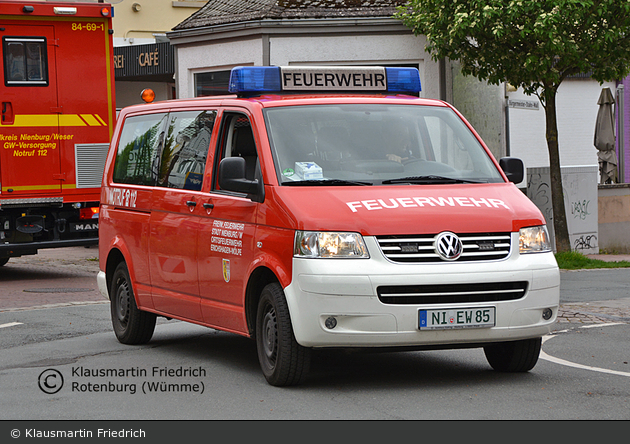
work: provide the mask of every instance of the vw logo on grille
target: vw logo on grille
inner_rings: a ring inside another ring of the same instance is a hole
[[[437,236],[435,244],[435,249],[437,253],[443,260],[452,261],[458,259],[461,255],[463,250],[463,246],[461,241],[457,235],[451,232],[443,232]]]

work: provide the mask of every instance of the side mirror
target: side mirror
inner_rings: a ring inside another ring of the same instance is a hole
[[[499,164],[501,168],[504,172],[510,182],[519,183],[523,181],[524,175],[524,165],[521,159],[517,158],[509,157],[504,157],[499,160]]]
[[[219,166],[219,172],[218,181],[220,188],[225,190],[247,194],[253,201],[260,202],[264,201],[264,190],[260,174],[257,174],[257,179],[251,180],[246,179],[246,160],[240,157],[228,157],[221,160]]]

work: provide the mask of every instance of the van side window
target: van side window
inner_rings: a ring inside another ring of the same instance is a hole
[[[118,145],[113,175],[113,181],[117,183],[143,185],[152,185],[156,183],[159,161],[160,148],[164,137],[164,129],[168,114],[161,113],[141,116],[130,117],[126,119]]]
[[[48,86],[48,73],[46,43],[46,37],[9,37],[3,37],[3,46],[4,82],[6,86]]]
[[[162,150],[157,185],[165,187],[193,190],[201,190],[208,151],[210,144],[210,140],[216,116],[216,111],[205,111],[174,112],[169,115],[168,124],[164,146]]]
[[[223,120],[221,155],[219,161],[224,158],[229,157],[241,157],[245,159],[246,163],[246,178],[249,180],[254,180],[256,175],[256,170],[258,167],[258,158],[253,133],[249,119],[243,115],[226,115]]]

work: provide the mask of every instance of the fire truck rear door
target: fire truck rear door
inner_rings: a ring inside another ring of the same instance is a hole
[[[2,40],[2,81],[0,81],[0,96],[2,111],[2,120],[0,124],[0,164],[2,197],[6,198],[32,195],[36,193],[59,194],[63,183],[60,168],[60,145],[58,140],[61,108],[59,108],[56,75],[56,44],[54,26],[20,24],[8,25],[3,23],[0,33]]]

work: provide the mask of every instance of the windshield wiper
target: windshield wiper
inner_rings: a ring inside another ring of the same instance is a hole
[[[450,184],[473,183],[485,183],[480,181],[451,178],[442,176],[430,175],[425,176],[413,176],[401,178],[386,180],[382,181],[382,184],[396,184],[400,183],[419,184]]]
[[[296,186],[320,186],[339,185],[362,186],[370,186],[374,184],[368,182],[352,181],[348,180],[336,179],[310,179],[312,180],[290,181],[286,181],[282,182],[282,185]]]

